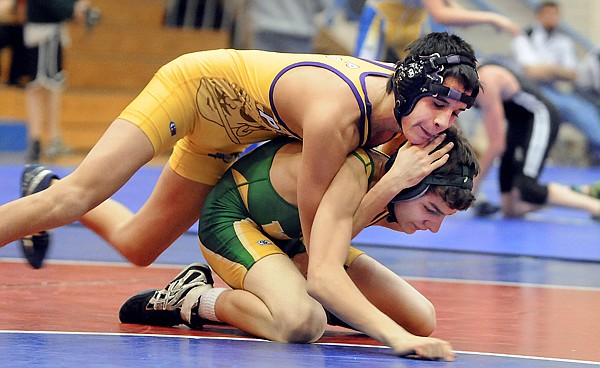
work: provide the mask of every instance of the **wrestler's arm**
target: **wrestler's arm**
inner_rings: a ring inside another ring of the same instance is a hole
[[[448,0],[423,0],[423,4],[435,22],[444,25],[464,26],[480,24],[488,24],[492,25],[498,29],[503,30],[510,33],[514,36],[521,34],[521,28],[508,18],[500,14],[494,12],[466,9],[456,1]]]
[[[310,235],[314,217],[322,197],[333,178],[346,159],[347,155],[359,145],[360,136],[357,125],[361,115],[356,98],[346,82],[330,71],[320,68],[305,68],[299,67],[289,71],[278,81],[274,91],[274,102],[280,117],[290,129],[302,137],[303,150],[298,182],[298,190],[297,199],[303,233],[308,246],[310,246]]]
[[[352,128],[348,129],[331,124],[331,121],[327,122],[318,120],[309,121],[304,131],[303,142],[302,158],[298,182],[298,204],[303,233],[308,246],[310,248],[311,230],[314,225],[314,217],[323,196],[334,177],[346,159],[348,153],[356,147],[358,143]]]
[[[367,185],[362,164],[349,158],[346,164],[342,166],[327,189],[317,210],[312,229],[311,244],[308,254],[307,288],[310,295],[318,301],[328,310],[350,325],[393,349],[395,354],[400,355],[416,354],[426,358],[440,358],[452,360],[454,356],[449,343],[440,340],[415,336],[411,334],[372,304],[360,291],[350,278],[343,267],[347,256],[352,234],[353,215],[359,205],[362,195],[366,190]]]

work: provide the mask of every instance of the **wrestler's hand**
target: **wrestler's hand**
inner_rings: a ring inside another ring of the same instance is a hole
[[[409,142],[400,147],[393,165],[385,175],[389,179],[397,180],[403,184],[403,188],[408,188],[417,184],[433,171],[446,163],[449,157],[448,153],[452,148],[454,144],[450,142],[438,150],[434,152],[436,148],[446,137],[443,133],[428,143],[417,146],[413,145]]]
[[[523,34],[522,29],[518,25],[508,18],[502,15],[495,13],[490,13],[491,20],[492,26],[493,24],[497,31],[503,31],[508,33],[515,37],[519,36]]]
[[[390,345],[396,355],[405,357],[414,356],[424,359],[436,360],[453,361],[455,360],[456,355],[453,351],[450,343],[441,339],[426,337],[413,336],[409,338],[404,338],[391,342]]]

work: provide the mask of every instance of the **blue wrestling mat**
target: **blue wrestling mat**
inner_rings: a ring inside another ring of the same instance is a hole
[[[380,246],[482,253],[506,255],[519,255],[573,260],[600,261],[600,247],[598,243],[600,236],[600,223],[592,220],[586,213],[567,209],[551,208],[533,213],[525,219],[505,219],[498,216],[487,218],[475,218],[472,211],[461,212],[445,220],[439,233],[421,232],[409,235],[378,227],[367,228],[353,240],[356,245],[367,245],[376,244]],[[136,212],[148,197],[161,172],[161,167],[148,166],[141,170],[113,197]],[[600,180],[600,168],[548,167],[541,178],[542,182],[554,181],[565,185],[591,183]],[[0,203],[5,203],[18,197],[21,165],[0,166]],[[483,184],[483,190],[491,201],[498,202],[499,198],[494,169]],[[57,167],[50,167],[62,176],[68,174],[73,168]],[[190,228],[191,233],[195,234],[197,225]]]
[[[343,344],[287,344],[247,339],[238,339],[182,336],[110,334],[25,333],[0,331],[0,355],[12,357],[7,365],[14,368],[47,367],[143,367],[147,368],[162,367],[168,368],[203,367],[319,368],[331,367],[358,368],[372,367],[383,368],[471,367],[486,368],[512,368],[516,367],[539,368],[576,368],[597,367],[600,363],[556,359],[488,354],[475,354],[458,352],[456,361],[449,362],[402,359],[394,356],[389,348]]]

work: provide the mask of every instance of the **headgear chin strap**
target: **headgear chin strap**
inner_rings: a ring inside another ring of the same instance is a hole
[[[447,66],[463,64],[467,65],[475,69],[475,65],[472,60],[464,56],[454,54],[440,57],[439,52],[428,56],[421,56],[416,59],[412,57],[408,58],[396,64],[393,79],[393,88],[395,99],[394,115],[401,128],[401,117],[410,114],[419,100],[426,96],[440,97],[443,96],[459,101],[464,102],[468,108],[472,107],[478,91],[474,91],[472,96],[443,85],[444,78],[440,74]]]
[[[387,205],[389,214],[387,218],[387,222],[397,222],[394,209],[394,203],[399,202],[414,200],[422,196],[427,192],[431,185],[442,186],[452,186],[471,190],[473,186],[474,168],[464,165],[460,165],[448,173],[442,174],[438,172],[431,173],[415,186],[401,190]],[[396,157],[395,153],[388,161],[385,166],[387,172],[392,165]]]

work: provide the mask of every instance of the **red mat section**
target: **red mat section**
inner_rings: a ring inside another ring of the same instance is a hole
[[[594,361],[600,361],[600,329],[600,289],[576,289],[419,279],[409,281],[429,298],[437,308],[438,326],[434,336],[451,341],[456,350]],[[79,264],[49,264],[40,270],[32,270],[25,263],[0,260],[0,330],[38,331],[99,332],[210,336],[249,337],[242,332],[229,326],[212,326],[202,331],[192,331],[185,327],[175,328],[162,328],[121,324],[117,319],[120,304],[135,292],[164,285],[179,272],[180,267],[157,267],[141,268],[125,265]],[[345,329],[332,329],[319,341],[361,344],[377,344],[373,340]]]

